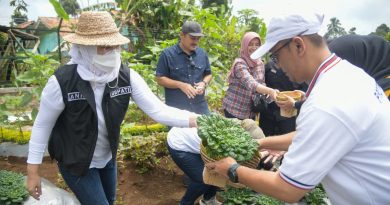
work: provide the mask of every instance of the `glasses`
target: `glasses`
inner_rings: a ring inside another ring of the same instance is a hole
[[[275,64],[278,64],[278,55],[277,55],[279,51],[291,43],[292,39],[290,39],[280,47],[273,52],[271,53],[270,58]]]
[[[291,38],[280,47],[273,52],[271,53],[270,58],[275,64],[278,64],[278,51],[279,53],[281,49],[282,49],[291,43],[293,38]],[[302,32],[295,36],[299,36],[306,32],[308,30],[306,30]]]

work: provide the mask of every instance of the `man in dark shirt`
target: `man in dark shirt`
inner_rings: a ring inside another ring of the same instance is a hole
[[[199,23],[188,21],[183,24],[180,34],[180,41],[176,44],[164,50],[161,55],[157,65],[156,76],[157,83],[165,88],[165,100],[167,105],[191,111],[200,114],[209,114],[209,108],[204,96],[206,87],[212,78],[210,64],[207,55],[204,50],[198,47],[200,38],[203,36]]]
[[[188,21],[183,24],[180,34],[180,41],[176,44],[164,50],[161,54],[157,65],[156,74],[156,80],[158,84],[164,87],[165,91],[165,101],[167,105],[194,112],[198,114],[204,114],[208,115],[210,113],[207,102],[205,98],[205,90],[212,78],[210,65],[208,57],[204,50],[198,47],[200,38],[204,36],[202,32],[201,27],[197,22]],[[203,199],[200,200],[199,204],[221,204],[215,199],[216,187],[206,185],[197,179],[202,179],[202,172],[198,172],[196,167],[202,167],[203,169],[204,164],[199,155],[179,150],[174,150],[168,146],[172,157],[177,165],[184,171],[185,175],[183,179],[184,184],[188,187],[186,192],[181,200],[180,204],[193,204],[198,197],[203,194]]]

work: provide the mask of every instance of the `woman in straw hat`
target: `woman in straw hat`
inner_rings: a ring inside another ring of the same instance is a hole
[[[156,97],[139,74],[123,65],[120,58],[120,46],[130,41],[120,34],[109,12],[85,12],[80,15],[76,32],[63,38],[73,44],[70,53],[71,59],[69,63],[59,68],[49,79],[42,93],[40,109],[32,130],[27,165],[27,185],[30,195],[39,200],[42,193],[38,170],[43,158],[44,151],[47,145],[51,158],[56,159],[60,171],[65,181],[82,204],[114,204],[116,192],[116,153],[118,146],[120,127],[128,107],[130,97],[146,113],[158,122],[172,126],[183,127],[196,127],[196,114],[167,106]]]

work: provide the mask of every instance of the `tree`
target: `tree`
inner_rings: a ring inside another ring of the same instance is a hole
[[[27,12],[27,8],[28,4],[23,0],[10,0],[10,6],[15,7],[15,9],[12,16],[11,15],[12,20],[11,25],[12,27],[14,23],[17,24],[19,24],[27,21],[27,19],[28,19],[26,14]]]
[[[250,20],[257,15],[258,15],[258,12],[256,10],[252,9],[245,9],[238,11],[238,16],[239,22],[245,25],[249,24]]]
[[[390,32],[388,32],[384,38],[390,43]]]
[[[60,0],[59,2],[67,13],[72,16],[76,16],[77,14],[77,10],[81,9],[80,8],[80,7],[77,1],[75,0]]]
[[[262,19],[258,17],[257,18],[258,12],[252,9],[245,9],[238,11],[238,17],[240,25],[241,26],[245,27],[244,31],[251,31],[259,33],[263,28],[264,26],[263,19]]]
[[[217,6],[223,6],[227,8],[227,6],[228,8],[230,3],[231,5],[232,1],[230,0],[203,0],[201,1],[202,3],[202,8],[207,8]]]
[[[390,32],[390,28],[385,24],[384,23],[382,24],[376,28],[376,30],[374,34],[378,35],[379,36],[384,37]]]
[[[356,27],[354,27],[350,28],[350,30],[348,32],[348,34],[356,34]]]
[[[229,13],[231,9],[230,6],[232,2],[232,0],[201,0],[203,9],[207,8],[216,7],[217,9],[216,14],[221,14],[223,15]]]
[[[335,17],[334,17],[330,19],[331,23],[327,25],[327,28],[328,30],[324,37],[327,39],[333,39],[347,34],[347,33],[343,27],[341,25],[340,20]]]

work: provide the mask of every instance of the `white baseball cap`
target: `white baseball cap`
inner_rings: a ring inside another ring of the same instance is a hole
[[[276,45],[279,41],[287,39],[292,38],[298,35],[308,35],[316,33],[320,30],[323,22],[324,15],[313,13],[308,15],[298,14],[293,14],[277,17],[273,17],[270,21],[267,31],[265,43],[259,47],[256,51],[253,52],[250,57],[253,59],[257,59],[261,57],[265,54]]]

